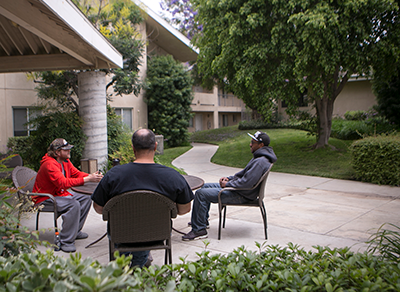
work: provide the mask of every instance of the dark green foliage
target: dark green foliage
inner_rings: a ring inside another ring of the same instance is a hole
[[[384,260],[387,260],[400,262],[400,227],[393,224],[387,224],[382,225],[377,232],[372,235],[368,241],[369,245],[369,250],[372,254],[378,252],[379,256]],[[389,229],[384,229],[385,226]]]
[[[390,82],[384,81],[383,82],[379,80],[374,81],[374,89],[377,96],[378,106],[378,111],[383,115],[391,122],[396,124],[400,127],[400,113],[399,115],[400,109],[400,65],[398,65],[397,75],[392,78]]]
[[[347,111],[344,115],[344,116],[346,120],[352,120],[361,121],[367,119],[368,116],[366,112],[361,110],[357,110],[355,111]]]
[[[188,138],[188,133],[187,129],[189,125],[190,114],[191,110],[190,106],[193,98],[192,85],[193,82],[190,76],[190,73],[186,71],[183,65],[173,59],[172,56],[155,56],[150,59],[148,64],[147,79],[146,101],[148,105],[148,119],[149,127],[157,134],[163,135],[166,140],[165,144],[168,146],[179,146],[187,142]]]
[[[109,105],[107,105],[107,125],[108,147],[108,153],[109,155],[113,153],[119,149],[123,145],[127,143],[131,144],[130,139],[130,135],[129,131],[122,121],[121,122],[121,117],[115,114],[115,110]],[[127,139],[128,137],[128,141],[126,141]]]
[[[71,256],[67,259],[55,257],[53,253],[31,253],[9,258],[0,258],[0,289],[11,291],[62,291],[400,291],[400,269],[397,263],[387,260],[383,260],[369,253],[352,253],[348,248],[334,249],[318,246],[312,251],[307,251],[289,242],[288,247],[273,246],[261,247],[259,252],[248,251],[243,246],[226,255],[217,254],[212,255],[208,252],[202,252],[197,262],[187,262],[159,267],[155,266],[135,270],[132,275],[126,266],[129,262],[127,258],[121,257],[104,267],[89,258],[82,260],[79,253]]]
[[[330,137],[345,140],[353,140],[362,139],[363,137],[394,132],[399,129],[392,123],[388,122],[385,118],[378,116],[372,116],[367,113],[359,111],[366,114],[366,119],[360,118],[363,114],[359,117],[353,119],[351,115],[351,120],[347,120],[336,118],[332,120],[331,133]],[[303,115],[298,115],[295,117],[290,119],[290,120],[273,123],[264,122],[259,120],[251,121],[241,121],[238,126],[240,130],[263,129],[271,129],[286,128],[303,130],[308,132],[312,135],[316,135],[316,123],[315,116],[308,117]]]
[[[32,135],[23,139],[17,139],[9,140],[13,142],[7,145],[10,149],[12,145],[15,145],[15,149],[12,149],[13,153],[17,153],[21,155],[25,166],[31,167],[37,171],[39,169],[41,159],[47,152],[47,148],[54,139],[59,138],[64,138],[75,147],[71,149],[71,161],[77,168],[80,164],[80,161],[84,147],[86,138],[83,132],[82,127],[83,122],[76,112],[57,112],[48,115],[39,117],[34,121],[36,126],[36,131],[32,132]]]
[[[19,226],[19,210],[25,210],[33,207],[28,203],[30,202],[21,203],[16,199],[17,197],[16,190],[11,188],[0,179],[0,257],[9,257],[17,255],[20,253],[26,253],[34,249],[39,242],[37,239],[39,235],[37,231],[30,232],[26,227]]]
[[[351,145],[350,149],[352,153],[352,162],[357,178],[363,181],[379,184],[392,185],[400,185],[400,135],[389,135],[391,136],[381,135],[382,136],[370,137],[356,141]]]

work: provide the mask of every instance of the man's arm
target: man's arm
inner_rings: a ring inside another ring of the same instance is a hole
[[[190,202],[186,204],[178,204],[178,203],[176,204],[177,210],[178,215],[183,215],[189,212],[190,212],[191,208],[191,202]]]
[[[102,214],[103,208],[103,207],[99,205],[94,202],[93,203],[93,207],[96,212],[96,213],[101,214]]]

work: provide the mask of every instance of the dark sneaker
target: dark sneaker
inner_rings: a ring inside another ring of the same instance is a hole
[[[148,268],[150,267],[153,260],[153,258],[150,252],[149,253],[147,261],[144,266]]]
[[[207,233],[206,229],[203,229],[196,232],[192,230],[188,233],[183,236],[182,235],[182,240],[185,241],[189,241],[193,240],[204,239],[208,237],[208,233]]]
[[[68,253],[75,252],[76,250],[75,245],[73,244],[61,244],[61,250]]]
[[[77,235],[76,238],[77,240],[81,239],[85,239],[88,238],[88,234],[84,232],[80,231]]]
[[[206,225],[206,229],[210,229],[210,225],[208,221],[207,221]],[[188,227],[191,227],[192,226],[191,222],[188,222]]]

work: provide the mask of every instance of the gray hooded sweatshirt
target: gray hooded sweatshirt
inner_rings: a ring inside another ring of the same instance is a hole
[[[253,152],[253,158],[249,162],[244,169],[237,173],[233,176],[228,177],[229,181],[227,182],[226,187],[243,188],[250,188],[254,186],[265,172],[268,170],[271,164],[276,162],[277,158],[272,148],[273,147],[265,146]],[[240,195],[250,200],[255,200],[258,196],[260,185],[256,189],[248,191],[237,191]]]

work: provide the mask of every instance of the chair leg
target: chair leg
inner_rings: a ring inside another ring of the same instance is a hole
[[[112,246],[113,242],[112,244],[111,240],[109,240],[109,260],[110,262],[114,260],[115,260],[114,255],[114,248]]]
[[[39,223],[39,219],[40,211],[37,211],[36,222],[36,232],[38,229]]]
[[[226,214],[227,206],[224,206],[224,210],[223,221],[223,228],[225,228],[226,216]]]
[[[221,232],[222,216],[222,210],[220,207],[219,212],[219,221],[218,236],[218,240],[220,240],[221,236]]]
[[[267,216],[265,206],[263,202],[261,207],[260,205],[260,208],[263,220],[264,226],[265,237],[266,241],[268,239],[267,228]]]

